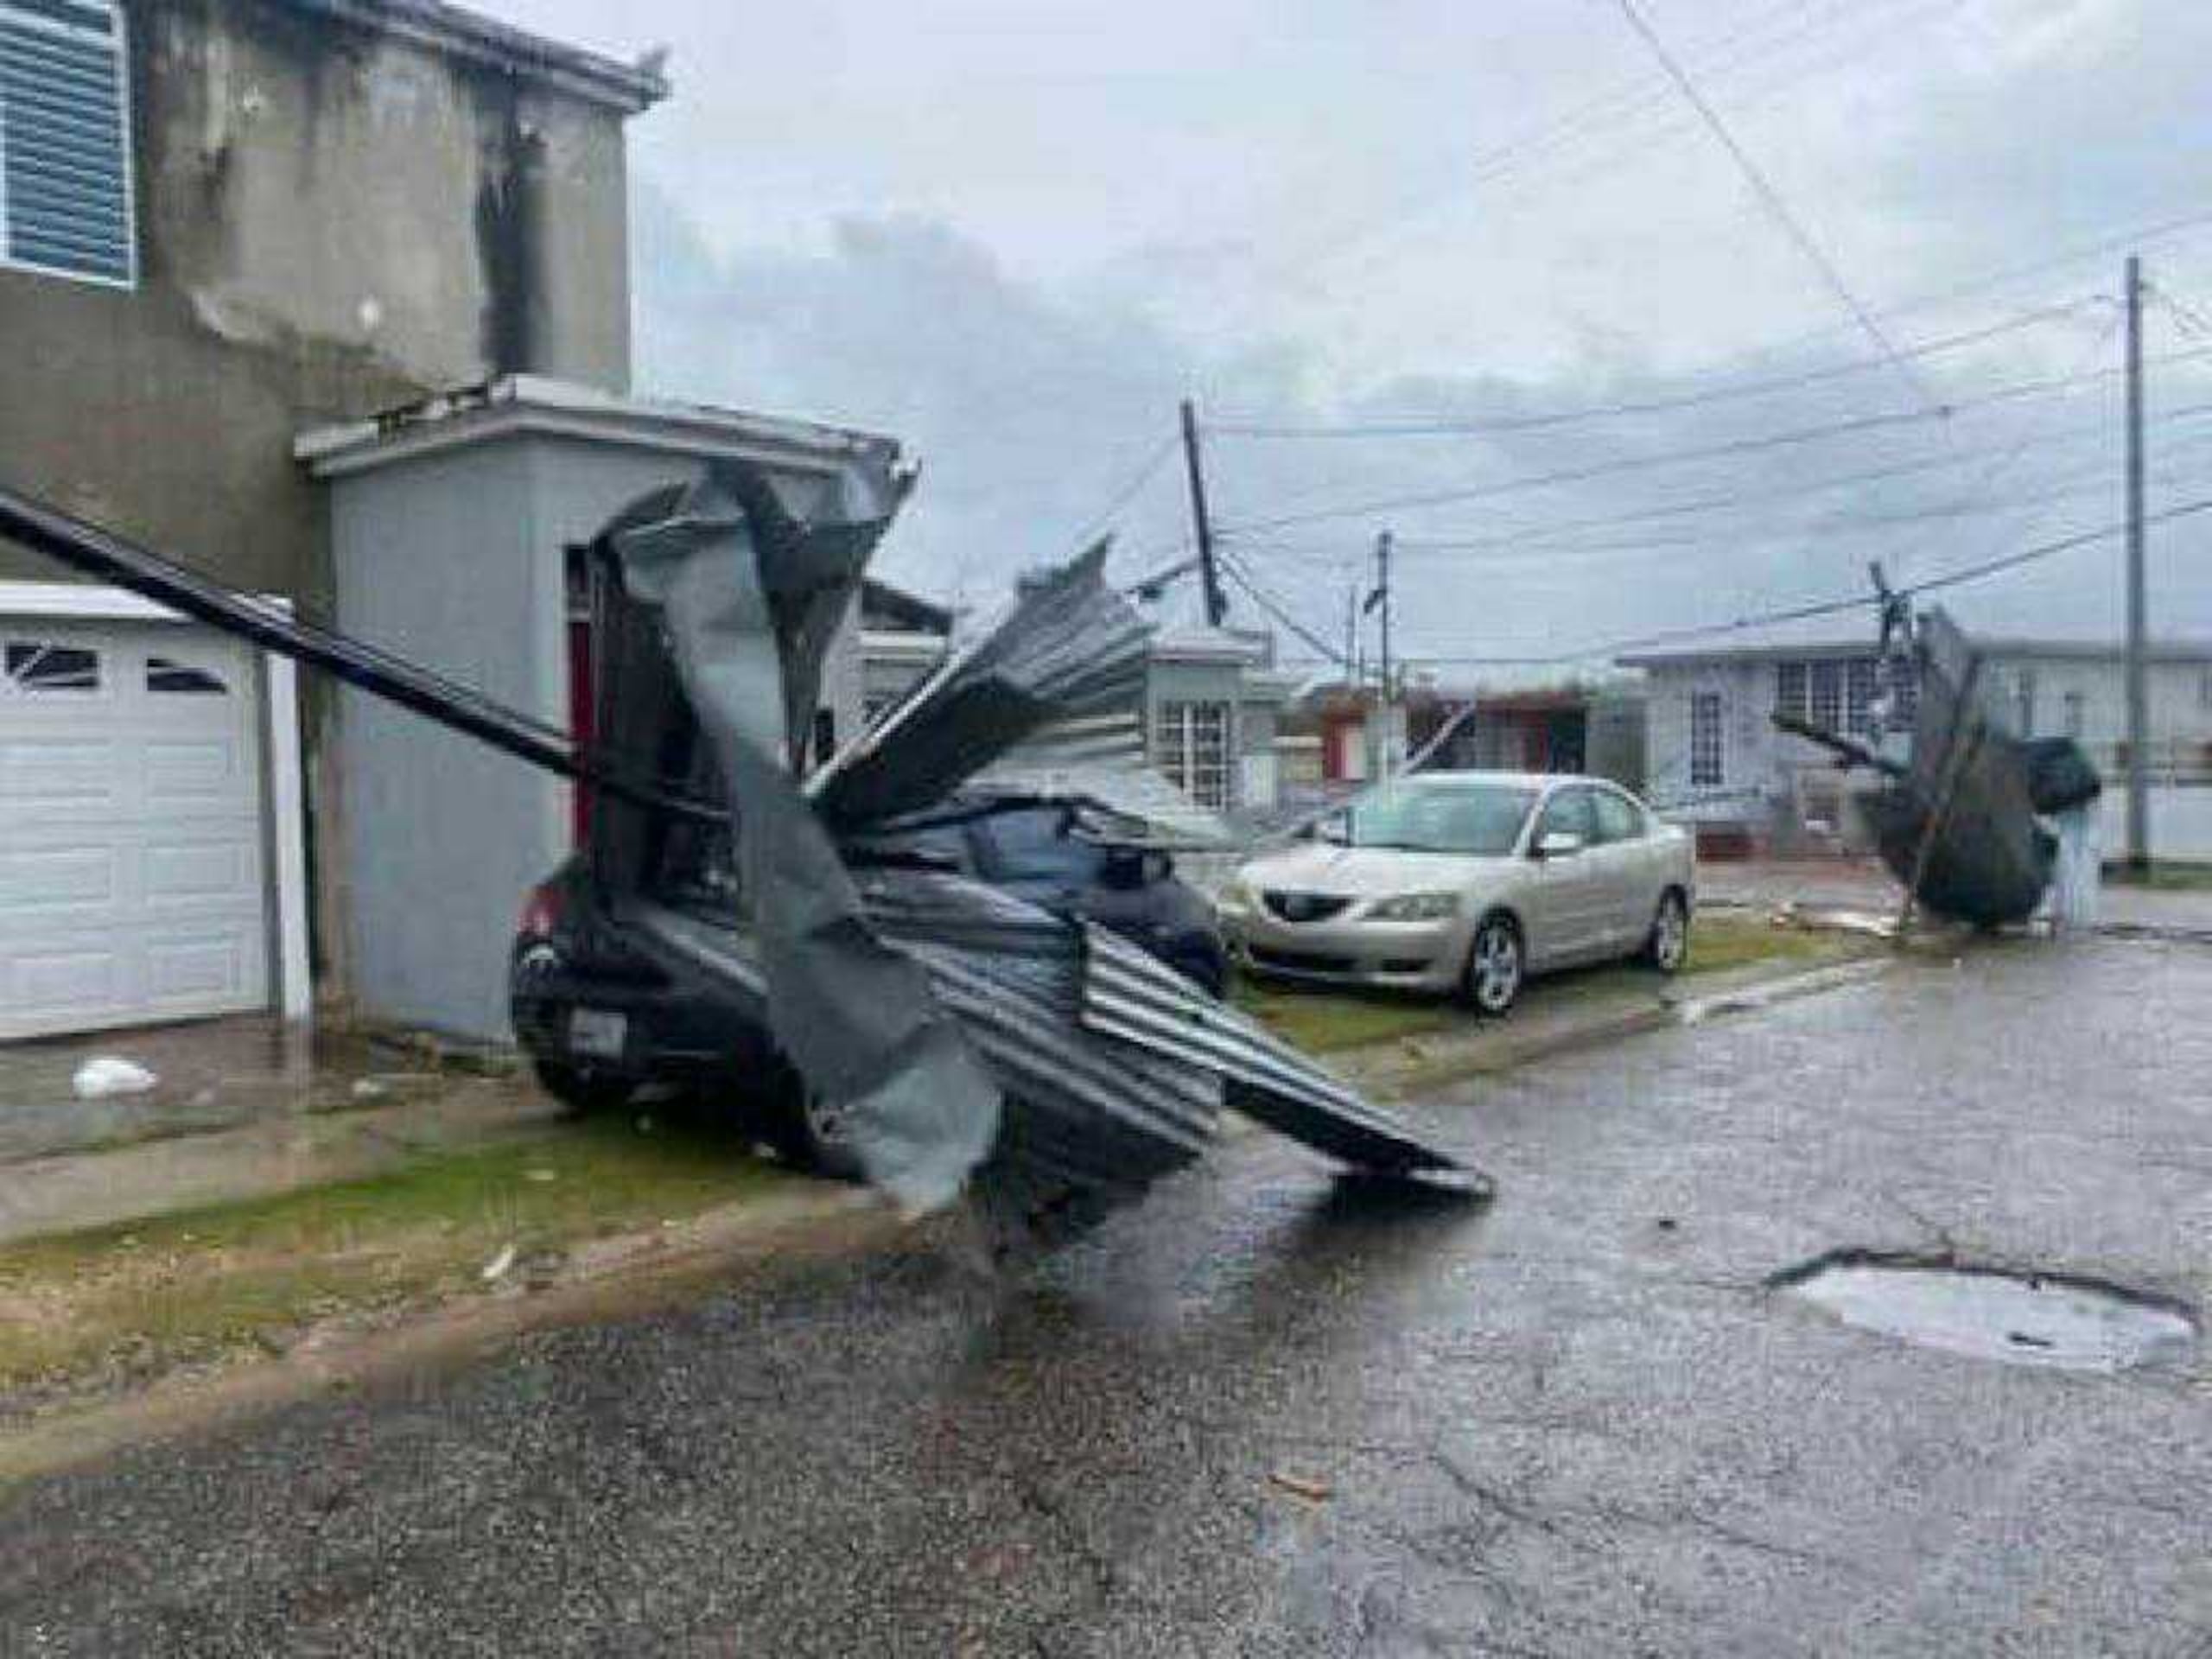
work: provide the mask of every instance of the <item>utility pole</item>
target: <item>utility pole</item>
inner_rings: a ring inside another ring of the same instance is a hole
[[[1207,504],[1199,447],[1197,417],[1192,400],[1185,397],[1180,404],[1181,434],[1187,473],[1193,530],[1197,546],[1206,616],[1210,625],[1218,628],[1224,620],[1227,607],[1217,564],[1215,543]]]
[[[1357,690],[1358,677],[1357,661],[1358,658],[1358,593],[1357,582],[1347,583],[1344,645],[1343,665],[1349,689]]]
[[[1392,533],[1387,529],[1378,532],[1376,546],[1376,586],[1369,599],[1368,609],[1380,609],[1380,696],[1382,728],[1377,770],[1379,778],[1386,782],[1390,775],[1395,720],[1391,646],[1391,619],[1390,564]]]
[[[2150,863],[2148,823],[2148,726],[2144,429],[2141,335],[2142,282],[2140,257],[2130,255],[2126,264],[2126,461],[2127,634],[2126,671],[2128,757],[2126,856],[2128,866],[2139,873]]]

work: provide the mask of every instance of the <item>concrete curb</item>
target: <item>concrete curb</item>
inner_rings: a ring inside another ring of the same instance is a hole
[[[1870,981],[1891,970],[1895,958],[1885,953],[1785,971],[1755,969],[1714,975],[1692,989],[1673,987],[1625,1006],[1592,1011],[1591,1016],[1520,1036],[1506,1027],[1441,1038],[1414,1037],[1325,1057],[1324,1061],[1351,1081],[1380,1093],[1401,1097],[1459,1077],[1491,1075],[1541,1059],[1662,1029],[1699,1024],[1719,1015],[1755,1011],[1802,997]]]
[[[339,1319],[312,1328],[281,1356],[173,1373],[130,1394],[33,1412],[0,1427],[0,1494],[13,1483],[79,1469],[130,1447],[219,1430],[302,1400],[451,1371],[485,1358],[534,1332],[647,1314],[675,1305],[747,1267],[803,1253],[817,1256],[888,1246],[917,1236],[917,1229],[860,1189],[825,1184],[726,1205],[664,1230],[607,1237],[580,1247],[556,1279],[534,1288],[518,1284],[371,1319]]]

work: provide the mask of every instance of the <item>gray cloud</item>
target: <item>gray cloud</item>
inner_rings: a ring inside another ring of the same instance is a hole
[[[1604,7],[1443,4],[1165,7],[1143,0],[1076,20],[1020,0],[949,0],[925,21],[855,0],[779,13],[669,0],[616,22],[583,0],[505,0],[517,20],[594,41],[634,24],[674,43],[678,99],[635,130],[639,379],[651,389],[892,430],[925,462],[925,484],[886,555],[894,575],[981,600],[1020,565],[1058,553],[1163,438],[1186,391],[1224,422],[1491,421],[1698,391],[1727,377],[1783,376],[1866,355],[1863,339]],[[1895,312],[1885,327],[1907,344],[1971,328],[2024,306],[2113,289],[2117,255],[2052,265],[2067,246],[2197,208],[2212,13],[2148,0],[1651,1],[1650,12],[1869,302],[1882,308],[1974,280],[1972,293]],[[1243,537],[1239,555],[1319,631],[1339,632],[1344,586],[1382,522],[1411,542],[1523,537],[1521,547],[1407,553],[1402,635],[1439,653],[1516,652],[1729,615],[1850,588],[1872,555],[1921,574],[2107,522],[2117,512],[2117,398],[2108,381],[1930,424]],[[1483,437],[1361,442],[1216,437],[1208,459],[1225,522],[1610,464],[1909,406],[1900,379],[1873,372],[1773,397]],[[2116,620],[2118,551],[2106,545],[1960,595],[1961,608],[1993,626],[2084,632]],[[1926,360],[1920,372],[1946,398],[2116,360],[2103,317],[2075,317]],[[2171,629],[2212,632],[2205,531],[2179,524],[2154,533],[2157,613]],[[1128,569],[1183,533],[1179,479],[1163,467],[1126,515]],[[2153,274],[2212,308],[2212,228],[2154,245]],[[2212,471],[2180,425],[2158,430],[2155,501],[2212,491]],[[2154,369],[2154,410],[2212,396],[2195,365]],[[2201,346],[2163,309],[2153,319],[2154,356]],[[1765,499],[1571,531],[1729,493]],[[2012,512],[1872,524],[1998,498]],[[1886,467],[1895,478],[1816,493],[1818,480]]]

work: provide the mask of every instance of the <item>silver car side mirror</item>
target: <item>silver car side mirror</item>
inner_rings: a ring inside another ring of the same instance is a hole
[[[1548,860],[1574,855],[1583,849],[1585,843],[1582,836],[1568,831],[1555,830],[1544,833],[1539,838],[1533,850],[1538,860]]]

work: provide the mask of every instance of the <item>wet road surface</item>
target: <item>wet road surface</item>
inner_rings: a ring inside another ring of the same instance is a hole
[[[2062,1268],[2202,1307],[2212,1285],[2212,955],[2202,946],[2014,946],[1480,1081],[1421,1115],[1498,1177],[1494,1205],[1405,1208],[1331,1179],[1294,1147],[1254,1137],[1018,1282],[982,1282],[925,1235],[904,1254],[826,1257],[769,1269],[686,1313],[537,1338],[476,1371],[296,1409],[219,1440],[145,1452],[0,1498],[0,1645],[13,1652],[509,1652],[1211,1654],[2212,1653],[2212,1366],[2204,1355],[2112,1376],[1992,1363],[1849,1328],[1766,1278],[1826,1251],[1854,1247]]]

